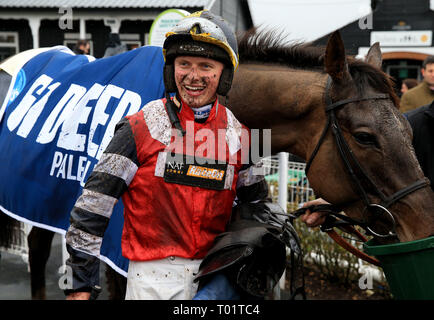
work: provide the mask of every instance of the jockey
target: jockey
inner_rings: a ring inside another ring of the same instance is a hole
[[[65,291],[68,299],[88,299],[99,289],[99,253],[103,236],[115,204],[121,196],[125,208],[122,241],[122,254],[130,260],[127,281],[126,299],[191,299],[196,295],[198,284],[194,278],[203,259],[210,250],[217,236],[224,233],[230,220],[234,203],[257,203],[266,199],[268,191],[264,176],[256,173],[254,165],[242,159],[242,151],[251,147],[242,135],[249,132],[218,99],[218,95],[225,96],[231,87],[233,77],[238,65],[238,52],[235,36],[223,19],[206,11],[200,11],[185,17],[167,34],[163,49],[165,59],[164,76],[166,98],[150,102],[137,113],[126,117],[117,124],[113,138],[87,180],[82,193],[71,212],[70,219],[71,223],[66,235],[67,247],[70,257],[67,261],[73,272],[73,288]]]

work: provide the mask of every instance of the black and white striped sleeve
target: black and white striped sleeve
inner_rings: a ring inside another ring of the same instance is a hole
[[[73,273],[73,280],[72,289],[66,291],[66,293],[77,291],[91,291],[95,286],[99,286],[99,260],[100,250],[104,233],[108,225],[114,207],[120,197],[127,189],[139,166],[135,142],[129,121],[125,118],[117,124],[114,135],[99,161],[87,179],[81,195],[77,200],[70,214],[70,226],[66,235],[67,249],[70,255],[66,265],[71,266]]]

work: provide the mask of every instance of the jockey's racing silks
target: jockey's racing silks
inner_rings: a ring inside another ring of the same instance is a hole
[[[98,255],[103,235],[115,203],[121,197],[125,207],[122,241],[122,251],[124,256],[131,260],[142,261],[156,260],[171,256],[195,259],[202,259],[211,247],[216,236],[224,232],[231,215],[232,208],[235,198],[241,202],[258,201],[267,197],[268,189],[263,176],[248,177],[252,173],[251,164],[243,164],[241,160],[242,142],[240,135],[242,129],[248,130],[238,122],[231,112],[216,100],[207,120],[203,123],[194,122],[194,115],[191,108],[184,106],[179,111],[180,124],[188,131],[183,143],[186,168],[185,174],[190,173],[189,179],[206,180],[221,183],[218,190],[202,185],[165,181],[165,171],[169,169],[167,163],[168,153],[179,150],[171,149],[174,140],[178,136],[172,132],[172,127],[165,108],[165,99],[151,101],[139,112],[122,120],[116,127],[115,135],[87,181],[82,194],[76,203],[71,213],[71,225],[66,235],[68,250],[72,257],[68,263],[74,270],[74,290],[79,290],[95,283],[97,267],[92,268],[93,274],[85,273],[83,267],[86,263],[97,264],[99,260],[91,258]],[[194,141],[193,150],[188,150],[187,142],[189,130],[193,130],[196,135],[202,129],[206,129],[217,137],[225,144],[224,163],[221,167],[200,163],[187,164],[186,156],[196,155],[201,146],[201,139]],[[170,170],[176,170],[181,168],[173,163]]]

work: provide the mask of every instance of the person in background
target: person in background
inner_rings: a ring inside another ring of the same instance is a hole
[[[400,111],[403,113],[412,110],[430,103],[434,100],[434,56],[428,56],[423,62],[421,72],[423,77],[423,81],[420,84],[404,93],[401,98],[400,107]]]
[[[413,131],[413,146],[415,150],[416,156],[425,175],[431,181],[431,187],[434,191],[434,98],[431,103],[405,113],[404,116],[408,119]]]
[[[128,51],[126,44],[122,44],[118,33],[109,33],[109,38],[106,44],[106,49],[103,58],[112,56]]]
[[[79,54],[88,55],[90,51],[90,45],[89,41],[81,39],[79,40],[78,40],[75,46],[73,51],[75,54]]]
[[[409,90],[417,86],[419,83],[417,79],[407,78],[402,81],[401,90],[400,90],[402,95],[403,94]]]

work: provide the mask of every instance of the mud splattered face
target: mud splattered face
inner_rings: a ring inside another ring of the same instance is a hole
[[[224,65],[221,62],[207,58],[202,57],[184,56],[177,56],[174,62],[175,72],[175,80],[178,91],[182,99],[192,108],[197,108],[213,102],[216,97],[216,92]]]

